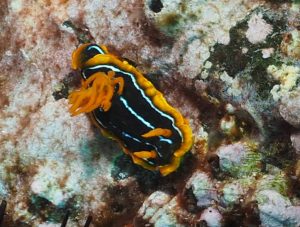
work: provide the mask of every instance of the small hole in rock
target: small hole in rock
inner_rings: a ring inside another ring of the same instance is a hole
[[[200,222],[196,224],[196,227],[207,227],[208,226],[206,221],[204,220],[200,220]]]
[[[154,12],[156,13],[160,12],[163,7],[163,5],[161,1],[162,0],[150,0],[149,8]]]
[[[116,213],[122,213],[124,209],[123,205],[117,203],[113,203],[115,204],[112,204],[112,211]]]

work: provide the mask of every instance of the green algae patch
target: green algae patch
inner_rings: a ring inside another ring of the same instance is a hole
[[[282,172],[277,173],[279,174],[273,175],[263,175],[261,179],[258,181],[257,185],[257,189],[258,191],[267,190],[274,190],[281,194],[281,195],[286,196],[288,195],[288,182],[284,173]]]
[[[261,154],[250,148],[247,144],[239,143],[234,144],[220,147],[218,151],[221,172],[222,171],[231,175],[231,176],[240,178],[241,177],[250,176],[260,172],[261,170],[261,158],[262,160]]]
[[[181,20],[182,19],[180,15],[176,13],[171,13],[164,15],[164,17],[160,18],[158,22],[158,26],[161,27],[161,28],[163,32],[168,34],[173,35],[177,33],[181,30],[180,26]]]
[[[249,152],[245,157],[242,164],[239,166],[228,166],[227,171],[233,176],[237,177],[248,176],[257,173],[259,173],[261,169],[261,156],[259,153],[255,152]]]

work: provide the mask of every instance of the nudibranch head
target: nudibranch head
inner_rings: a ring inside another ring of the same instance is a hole
[[[105,46],[99,46],[95,44],[84,44],[80,46],[73,52],[72,57],[72,67],[74,70],[81,69],[84,67],[84,63],[95,56],[100,54],[107,54],[108,52]]]

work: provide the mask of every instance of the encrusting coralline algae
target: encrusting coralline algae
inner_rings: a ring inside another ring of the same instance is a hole
[[[2,28],[0,46],[0,161],[0,198],[8,201],[4,218],[4,226],[60,226],[65,215],[69,210],[68,226],[83,226],[90,214],[93,218],[91,226],[191,226],[196,225],[219,226],[299,226],[300,198],[299,105],[300,101],[299,76],[299,5],[296,1],[232,0],[209,1],[201,0],[181,1],[161,0],[61,1],[5,0],[0,2],[0,24]],[[78,40],[104,44],[117,56],[121,56],[140,70],[190,122],[194,136],[194,144],[176,172],[164,177],[134,165],[115,143],[102,136],[86,115],[71,117],[68,112],[67,94],[80,86],[79,74],[70,68],[71,53],[79,44]]]

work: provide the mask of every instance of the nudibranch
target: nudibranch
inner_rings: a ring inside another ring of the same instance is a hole
[[[179,166],[181,160],[185,153],[189,151],[193,142],[192,132],[188,122],[181,114],[178,110],[171,106],[165,99],[160,91],[133,66],[126,61],[108,52],[107,48],[103,45],[99,46],[95,44],[82,44],[72,53],[72,68],[75,70],[81,70],[82,82],[82,86],[79,90],[71,92],[68,98],[71,105],[70,112],[73,116],[82,113],[89,113],[93,121],[101,130],[104,135],[116,140],[121,146],[126,154],[131,156],[134,163],[153,171],[157,170],[164,176],[174,172]]]

